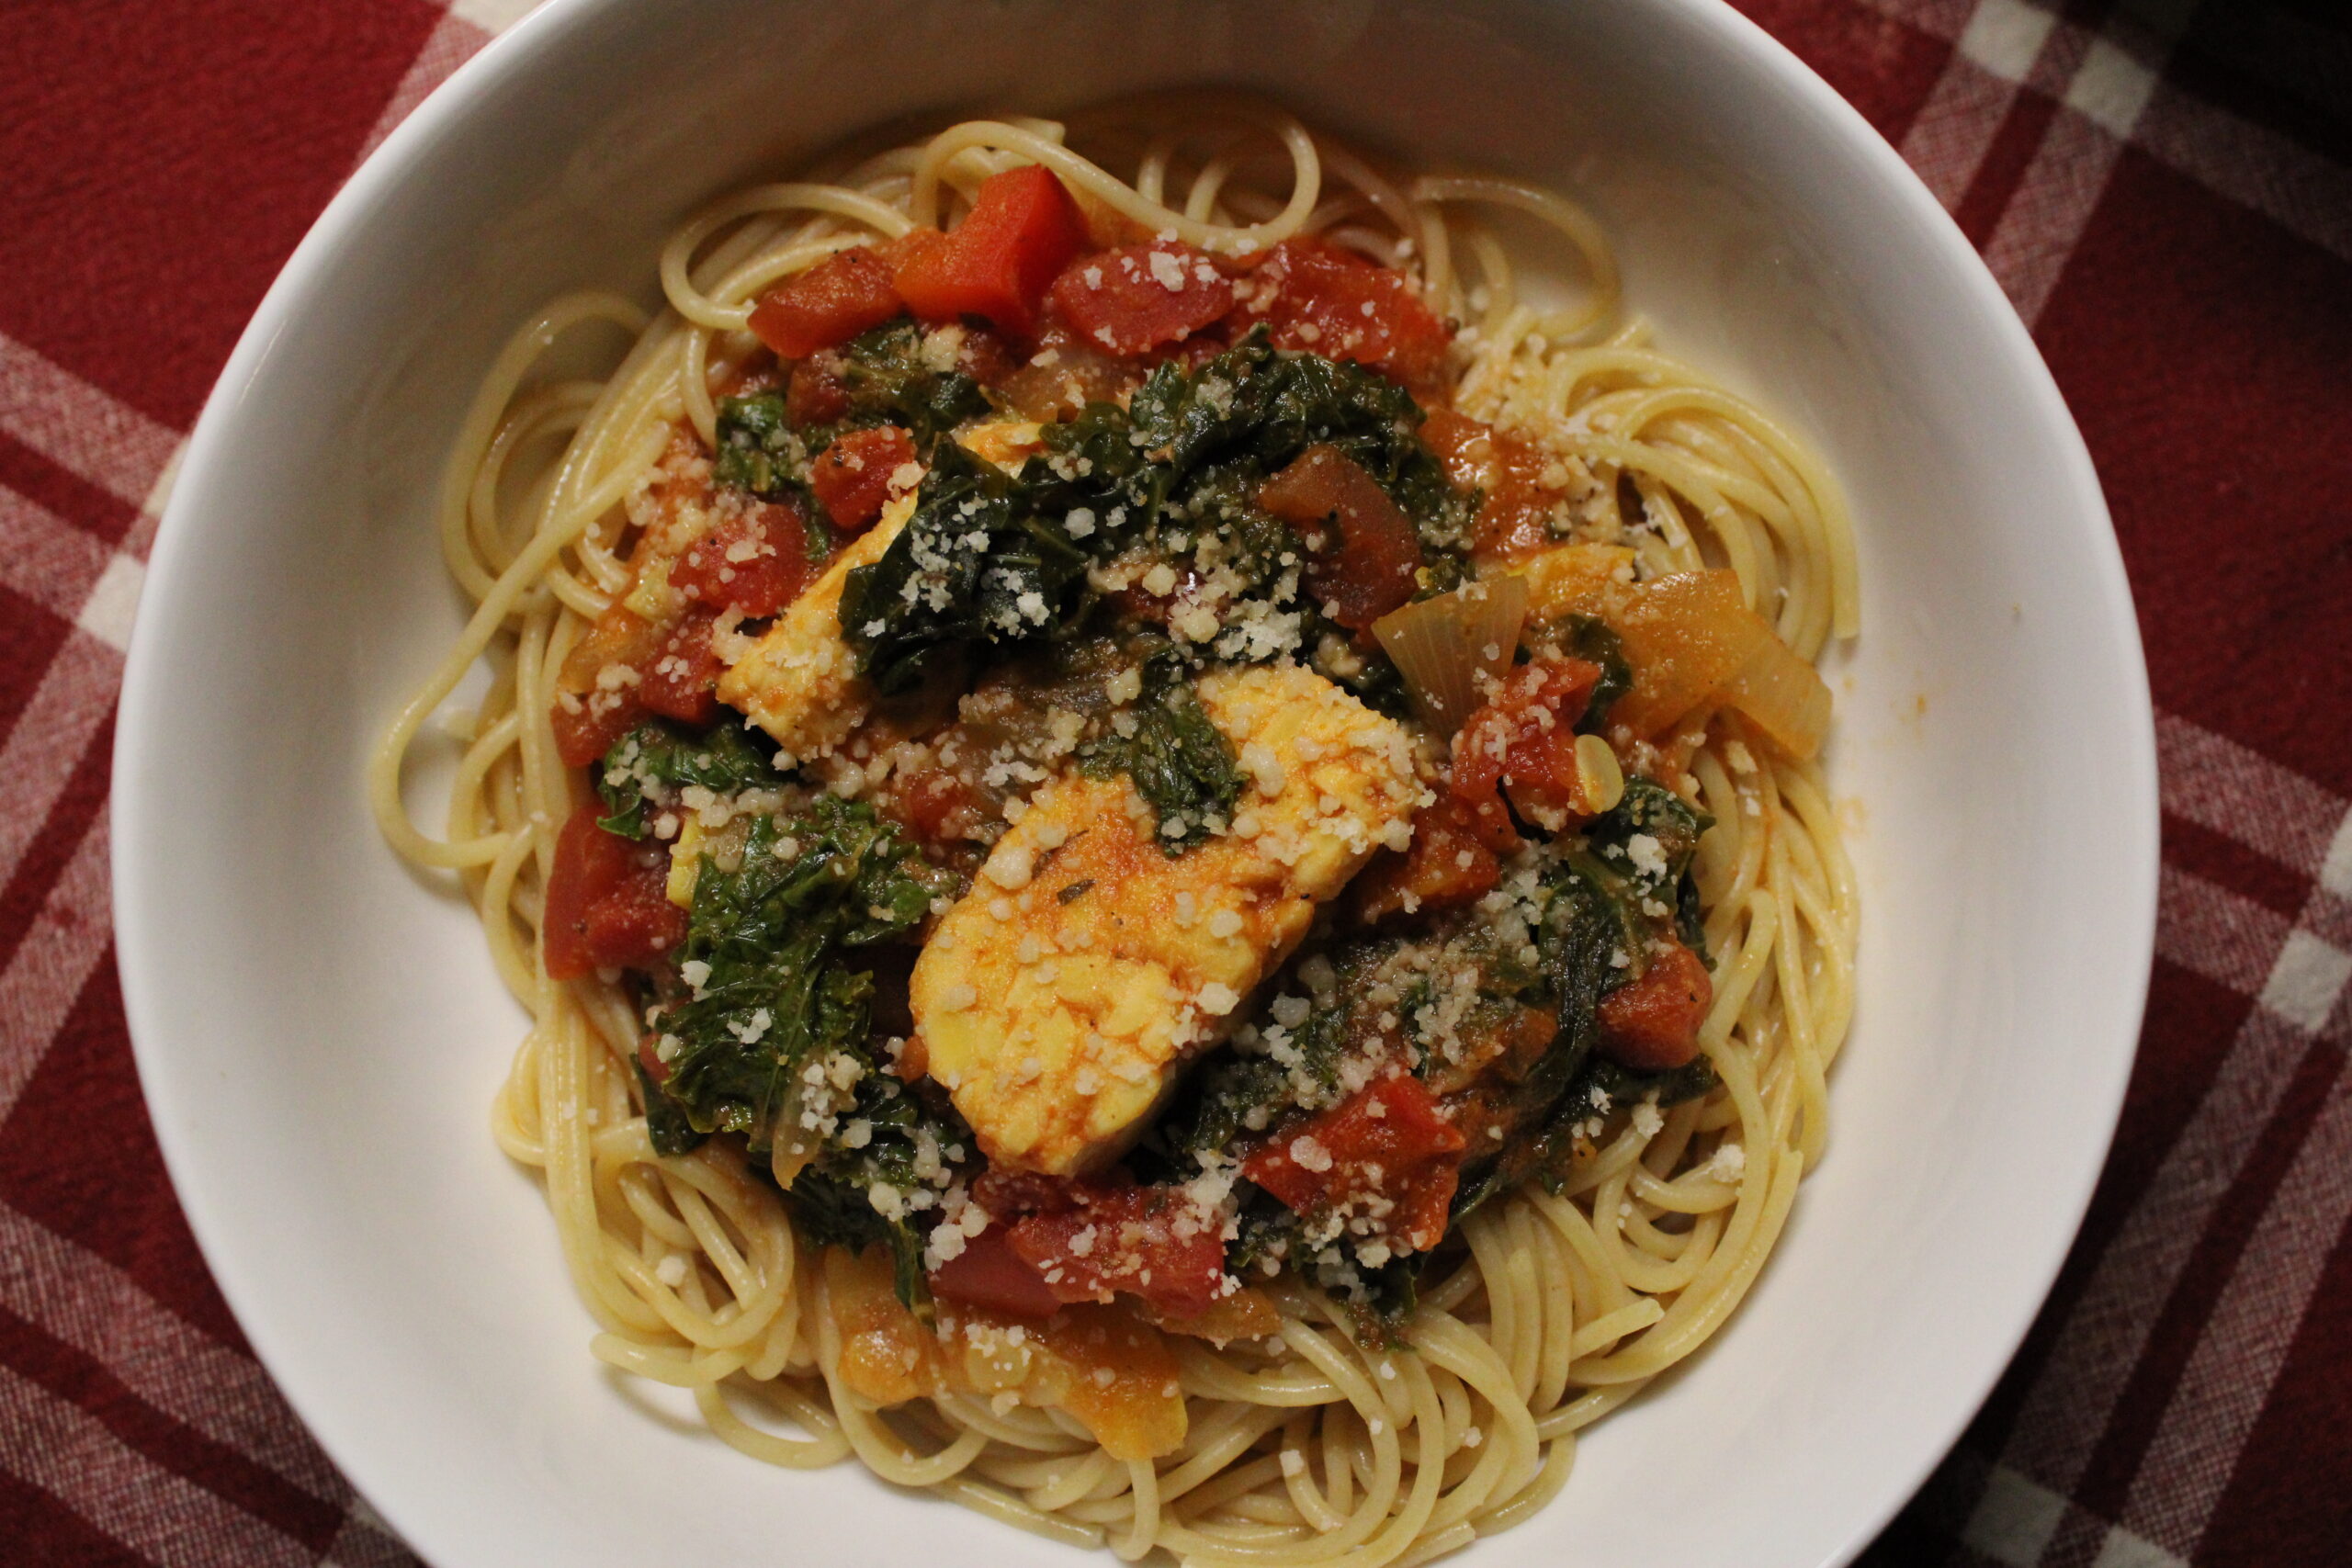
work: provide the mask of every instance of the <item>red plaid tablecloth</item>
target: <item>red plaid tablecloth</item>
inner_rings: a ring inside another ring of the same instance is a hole
[[[1865,1562],[2142,1568],[2352,1562],[2352,21],[2338,0],[1739,0],[1859,107],[1949,205],[2035,332],[2100,465],[2137,594],[2159,709],[2165,857],[2154,998],[2120,1134],[2081,1237],[2025,1347],[1959,1448]],[[414,1562],[322,1456],[247,1348],[193,1246],[155,1150],[130,1059],[109,936],[106,804],[115,695],[154,523],[186,433],[252,309],[314,215],[383,132],[527,1],[12,0],[0,7],[0,1563],[401,1565]]]

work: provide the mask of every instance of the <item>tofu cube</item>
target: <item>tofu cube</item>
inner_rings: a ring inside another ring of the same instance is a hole
[[[1197,686],[1204,709],[1241,754],[1245,784],[1229,829],[1171,859],[1162,851],[1156,815],[1126,779],[1094,780],[1074,773],[1046,783],[993,850],[972,890],[944,916],[912,972],[910,1000],[933,1077],[946,1087],[992,1162],[1057,1176],[1082,1173],[1114,1161],[1143,1131],[1187,1062],[1241,1018],[1247,998],[1306,936],[1317,905],[1336,896],[1379,847],[1404,847],[1419,795],[1408,733],[1308,670],[1281,665],[1211,673]]]

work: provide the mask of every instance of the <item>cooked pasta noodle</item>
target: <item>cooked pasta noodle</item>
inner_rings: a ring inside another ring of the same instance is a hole
[[[1856,630],[1855,561],[1840,491],[1817,457],[1775,421],[1663,351],[1621,309],[1617,269],[1600,225],[1562,196],[1502,177],[1399,174],[1270,107],[1227,98],[1156,98],[1053,120],[973,119],[807,180],[763,185],[718,198],[681,228],[659,255],[659,313],[606,292],[564,297],[517,332],[468,408],[438,502],[440,547],[473,609],[463,632],[390,726],[368,771],[372,807],[391,846],[414,863],[455,872],[480,912],[494,964],[532,1020],[492,1116],[499,1145],[540,1176],[599,1359],[692,1394],[714,1434],[760,1461],[805,1470],[854,1457],[876,1474],[1054,1539],[1204,1564],[1415,1564],[1522,1521],[1566,1483],[1580,1433],[1715,1334],[1757,1278],[1827,1138],[1826,1078],[1852,1015],[1856,889],[1826,783],[1727,706],[1687,717],[1642,754],[1714,820],[1694,865],[1714,987],[1698,1041],[1719,1082],[1703,1099],[1611,1113],[1555,1191],[1532,1182],[1474,1212],[1431,1264],[1400,1347],[1380,1344],[1342,1304],[1288,1274],[1271,1283],[1279,1332],[1227,1345],[1172,1339],[1188,1416],[1182,1444],[1156,1460],[1114,1460],[1069,1411],[949,1391],[882,1409],[849,1386],[826,1268],[736,1141],[718,1137],[678,1157],[656,1155],[630,1066],[642,1030],[630,998],[608,978],[548,979],[538,938],[558,831],[584,793],[549,731],[557,673],[594,621],[628,590],[625,501],[647,481],[680,422],[715,445],[720,390],[758,348],[745,326],[762,292],[846,248],[958,220],[989,175],[1033,162],[1135,228],[1233,255],[1313,232],[1409,274],[1436,314],[1456,321],[1453,406],[1592,476],[1589,535],[1631,545],[1643,578],[1720,566],[1804,661]],[[401,801],[403,764],[470,670],[488,664],[489,691],[455,728],[466,737],[439,838],[414,827]],[[1546,312],[1517,297],[1511,258],[1480,216],[1498,207],[1537,219],[1585,289],[1573,307]],[[549,349],[596,334],[628,346],[602,378],[548,378]]]

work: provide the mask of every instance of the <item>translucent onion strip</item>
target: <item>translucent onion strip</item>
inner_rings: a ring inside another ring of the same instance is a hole
[[[1527,611],[1529,585],[1521,576],[1478,582],[1402,607],[1375,622],[1372,629],[1402,676],[1417,713],[1433,729],[1449,737],[1485,699],[1484,693],[1510,666]]]

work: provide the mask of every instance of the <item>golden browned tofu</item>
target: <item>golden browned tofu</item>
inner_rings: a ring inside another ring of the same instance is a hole
[[[840,603],[849,571],[878,560],[914,513],[917,495],[910,490],[895,496],[876,525],[842,550],[814,582],[779,615],[749,651],[722,675],[717,690],[720,700],[748,715],[796,760],[804,761],[828,755],[865,720],[876,696],[871,686],[857,671],[855,655],[843,639],[839,620]]]
[[[1128,782],[1069,775],[1046,784],[992,852],[971,892],[944,916],[912,972],[911,1004],[933,1076],[947,1088],[992,1162],[1062,1176],[1097,1168],[1118,1156],[1140,1133],[1187,1059],[1238,1021],[1244,1000],[1305,937],[1317,905],[1335,896],[1379,847],[1404,847],[1419,789],[1406,731],[1310,671],[1284,665],[1206,675],[1197,688],[1204,710],[1239,752],[1245,786],[1229,828],[1173,859],[1161,851],[1159,820]]]
[[[992,421],[966,427],[956,434],[957,445],[1008,471],[1017,472],[1028,457],[1045,450],[1039,423],[1028,421]]]

